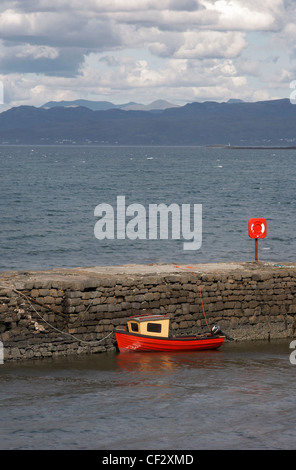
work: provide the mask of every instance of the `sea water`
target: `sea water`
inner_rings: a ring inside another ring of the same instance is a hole
[[[166,353],[102,353],[97,355],[32,361],[23,363],[6,363],[0,367],[0,449],[49,449],[148,450],[156,450],[243,449],[295,449],[296,410],[295,405],[296,367],[290,361],[289,341],[279,340],[270,342],[226,343],[217,351]]]
[[[295,226],[296,222],[296,200],[295,191],[296,171],[294,150],[256,150],[192,147],[101,147],[67,146],[0,146],[0,270],[25,270],[136,263],[195,263],[239,261],[254,261],[254,241],[248,237],[248,219],[261,216],[267,220],[267,237],[259,242],[259,260],[275,262],[296,262]],[[117,196],[125,196],[126,205],[140,204],[147,208],[151,204],[179,204],[202,205],[202,244],[200,249],[192,251],[184,250],[182,239],[155,239],[137,240],[115,238],[99,240],[95,237],[94,230],[97,219],[93,213],[97,205],[105,203],[115,208]]]

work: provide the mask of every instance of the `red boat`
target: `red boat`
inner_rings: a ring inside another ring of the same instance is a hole
[[[127,323],[127,330],[114,330],[119,351],[193,351],[215,349],[219,348],[223,343],[225,338],[218,327],[214,327],[209,334],[193,336],[169,337],[169,317],[160,315],[144,315],[131,318]]]

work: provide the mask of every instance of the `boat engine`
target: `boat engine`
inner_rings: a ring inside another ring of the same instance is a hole
[[[217,335],[222,334],[222,330],[221,330],[220,326],[218,326],[214,325],[211,330],[212,334],[213,335]]]
[[[234,339],[230,337],[225,333],[222,331],[220,326],[218,326],[214,325],[212,328],[211,333],[213,336],[218,335],[226,336],[225,337],[226,339],[232,341],[234,341]]]

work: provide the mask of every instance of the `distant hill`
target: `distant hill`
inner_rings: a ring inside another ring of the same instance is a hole
[[[106,110],[113,109],[136,110],[145,110],[149,111],[154,110],[162,110],[173,107],[177,107],[178,106],[163,100],[157,100],[147,105],[140,104],[132,102],[127,103],[119,105],[116,105],[111,102],[105,101],[95,101],[80,99],[76,100],[70,101],[51,101],[44,104],[40,107],[47,109],[55,107],[76,107],[81,106],[86,107],[92,110]]]
[[[240,99],[230,99],[226,102],[229,104],[232,104],[237,103],[235,104],[239,103],[243,103],[244,101]]]
[[[70,144],[119,145],[213,145],[218,144],[236,146],[294,146],[296,142],[296,107],[287,99],[264,101],[252,103],[242,102],[219,103],[210,101],[202,103],[194,102],[178,107],[172,107],[161,110],[126,110],[115,108],[104,110],[92,110],[88,107],[82,106],[67,107],[59,106],[38,108],[30,106],[22,106],[13,108],[0,114],[0,143],[21,144]]]
[[[147,111],[162,110],[166,109],[179,107],[179,106],[168,102],[164,100],[157,100],[147,105],[133,103],[126,105],[122,106],[121,109],[128,110],[138,110]]]
[[[127,103],[123,105],[116,105],[110,102],[106,101],[95,101],[80,99],[76,100],[70,101],[50,101],[41,106],[41,108],[49,109],[55,107],[86,107],[92,110],[104,110],[120,108],[123,106],[127,106],[137,104],[135,103]]]

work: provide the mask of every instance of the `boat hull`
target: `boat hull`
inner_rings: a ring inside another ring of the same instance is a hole
[[[159,337],[139,335],[134,333],[114,331],[119,351],[194,351],[216,349],[222,345],[224,341],[224,336],[211,336],[195,337],[197,336],[187,337],[161,338]]]

